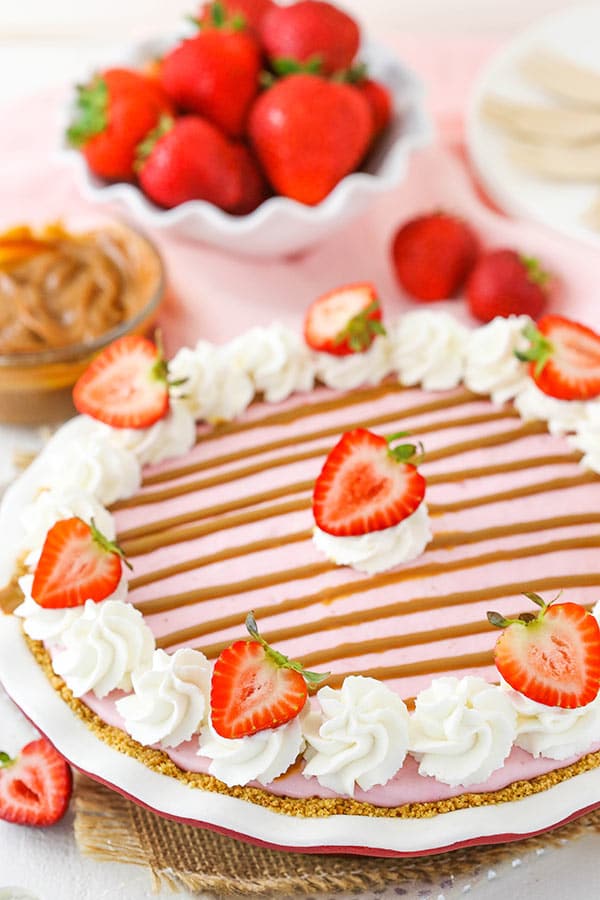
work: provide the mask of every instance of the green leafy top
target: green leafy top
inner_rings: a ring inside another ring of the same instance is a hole
[[[495,627],[504,628],[508,627],[513,624],[518,624],[526,626],[532,622],[542,619],[547,610],[560,598],[562,591],[560,591],[551,601],[547,602],[539,595],[533,592],[524,592],[524,596],[536,604],[540,608],[541,612],[537,614],[529,613],[523,613],[516,618],[507,618],[496,612],[490,611],[487,614],[488,622]]]
[[[369,348],[376,335],[386,335],[387,333],[381,321],[377,318],[370,317],[380,309],[380,302],[376,299],[359,313],[351,318],[345,327],[335,336],[334,344],[339,345],[347,341],[351,350],[355,352],[363,352]]]
[[[71,145],[78,148],[82,146],[91,138],[105,131],[108,123],[108,117],[107,112],[109,99],[106,81],[102,78],[97,78],[88,85],[77,85],[76,117],[67,131],[67,139]]]
[[[116,541],[110,541],[97,527],[93,518],[90,521],[90,528],[93,541],[101,547],[105,552],[116,554],[131,571],[133,567],[127,559],[122,549]]]
[[[424,448],[421,442],[417,444],[407,443],[400,444],[395,447],[391,447],[392,443],[400,439],[408,436],[410,432],[398,432],[387,437],[386,440],[388,447],[388,454],[395,462],[402,463],[407,463],[415,466],[419,464],[423,461],[425,454]]]
[[[151,130],[137,146],[136,151],[136,157],[134,165],[134,171],[139,172],[150,155],[157,142],[173,128],[175,121],[171,115],[163,113],[160,118],[155,128]]]
[[[554,353],[554,346],[536,327],[533,323],[529,323],[523,328],[522,335],[530,342],[530,346],[524,350],[515,349],[514,354],[520,361],[527,362],[535,362],[535,375],[539,376],[547,363]]]
[[[261,644],[265,650],[267,657],[279,668],[287,668],[298,672],[302,675],[309,686],[318,685],[329,677],[330,673],[318,673],[305,670],[299,662],[293,661],[284,655],[272,648],[259,633],[257,624],[253,613],[249,612],[246,617],[245,624],[250,636]]]

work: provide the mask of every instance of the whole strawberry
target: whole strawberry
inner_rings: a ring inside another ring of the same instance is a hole
[[[416,217],[398,229],[393,239],[391,250],[394,269],[398,281],[407,294],[418,300],[429,301],[448,299],[457,293],[475,263],[478,251],[478,241],[472,229],[461,219],[444,212],[435,212]]]
[[[163,58],[160,73],[161,82],[166,92],[176,106],[185,111],[195,113],[206,118],[232,137],[239,137],[244,133],[249,110],[259,88],[259,79],[261,68],[261,52],[257,41],[245,30],[226,20],[222,21],[219,13],[214,24],[203,29],[197,36],[184,41]]]
[[[221,0],[220,6],[225,16],[231,19],[235,17],[243,22],[246,28],[254,35],[258,36],[262,20],[268,11],[275,6],[272,0]],[[209,0],[201,5],[198,14],[198,22],[202,25],[214,24],[215,4]]]
[[[385,85],[380,82],[373,79],[366,78],[356,83],[356,87],[366,98],[371,109],[373,124],[373,140],[376,140],[388,126],[391,120],[393,113],[393,106],[391,94]]]
[[[105,179],[113,181],[134,179],[134,167],[136,147],[148,132],[156,127],[161,117],[171,112],[170,101],[156,80],[131,70],[114,68],[98,74],[89,84],[78,87],[77,108],[74,120],[66,134],[71,145],[81,149],[92,172]]]
[[[241,143],[231,145],[239,166],[242,196],[240,200],[230,212],[237,215],[246,215],[252,212],[268,198],[271,194],[267,181],[256,159],[246,145]]]
[[[148,137],[140,147],[138,175],[140,185],[145,194],[159,206],[170,208],[191,200],[205,200],[225,210],[234,210],[242,201],[242,191],[240,163],[231,143],[221,131],[208,121],[197,116],[185,116],[176,120],[170,119],[163,120],[156,132]]]
[[[322,201],[341,179],[359,166],[370,144],[372,129],[372,119],[368,102],[352,85],[328,81],[314,74],[292,74],[277,82],[259,97],[252,109],[249,120],[249,135],[255,151],[270,182],[278,193],[313,206]]]
[[[273,61],[281,59],[292,60],[300,63],[319,62],[319,71],[323,74],[330,74],[350,66],[358,50],[360,42],[360,29],[351,17],[335,6],[321,0],[301,0],[288,6],[274,6],[265,14],[261,24],[261,38],[267,56]]]
[[[467,288],[467,298],[470,310],[474,317],[485,323],[497,316],[528,315],[535,320],[542,313],[547,301],[549,274],[542,270],[537,260],[523,256],[511,249],[496,249],[481,256],[469,277]]]

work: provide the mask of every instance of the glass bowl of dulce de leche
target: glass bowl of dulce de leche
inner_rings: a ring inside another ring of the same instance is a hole
[[[60,421],[73,413],[71,394],[72,386],[94,356],[113,340],[126,334],[146,332],[152,325],[165,290],[164,268],[158,251],[142,234],[120,223],[111,221],[83,230],[69,230],[60,222],[35,229],[25,224],[0,234],[0,423],[40,425]]]

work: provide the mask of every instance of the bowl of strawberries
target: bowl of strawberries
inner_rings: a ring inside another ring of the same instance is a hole
[[[320,242],[341,225],[364,210],[374,197],[397,186],[405,175],[411,152],[429,141],[431,129],[419,81],[387,48],[363,40],[358,25],[348,14],[324,0],[302,0],[284,5],[268,0],[221,0],[203,3],[185,38],[135,46],[121,65],[92,74],[78,89],[66,132],[65,157],[76,167],[79,184],[95,202],[118,202],[140,225],[210,243],[227,251],[265,257],[296,253]]]

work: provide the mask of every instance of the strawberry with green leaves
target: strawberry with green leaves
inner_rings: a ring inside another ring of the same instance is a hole
[[[69,766],[53,747],[45,737],[28,743],[16,757],[12,758],[6,753],[0,751],[0,819],[13,823],[23,825],[44,827],[53,825],[61,819],[67,811],[72,792],[72,778]]]
[[[81,606],[88,600],[100,603],[114,593],[121,580],[123,562],[127,563],[118,545],[105,537],[93,523],[89,524],[77,517],[57,521],[48,531],[36,569],[31,592],[36,603],[45,609],[63,609]]]
[[[557,399],[587,401],[600,396],[600,335],[591,329],[577,322],[555,315],[546,315],[540,319],[536,325],[530,324],[525,327],[523,334],[531,343],[527,350],[516,350],[515,355],[522,361],[529,362],[530,376],[542,392]]]
[[[359,167],[371,143],[373,120],[368,101],[352,85],[331,81],[314,74],[300,72],[283,77],[260,95],[252,107],[248,121],[248,131],[252,146],[269,181],[277,193],[308,205],[319,204],[344,177]]]
[[[204,200],[230,212],[237,211],[244,199],[244,187],[242,180],[244,169],[236,146],[215,124],[195,114],[174,119],[164,116],[157,128],[146,137],[139,147],[136,168],[140,185],[146,196],[159,206],[168,209],[193,200]]]
[[[223,650],[216,661],[212,675],[210,700],[212,727],[222,737],[233,739],[249,736],[266,729],[278,727],[296,717],[304,707],[308,696],[308,685],[316,685],[328,677],[328,673],[320,674],[304,670],[300,663],[292,661],[269,646],[259,633],[254,616],[250,612],[246,619],[246,626],[252,640],[240,640]]]
[[[473,267],[466,286],[466,294],[469,308],[473,316],[483,322],[487,322],[498,316],[527,315],[535,320],[541,314],[547,302],[551,281],[550,275],[543,269],[538,260],[508,248],[498,248],[482,254]]]
[[[230,137],[241,137],[244,133],[249,110],[258,92],[262,60],[260,47],[255,39],[235,16],[230,19],[225,15],[221,4],[216,3],[211,7],[212,21],[195,36],[182,42],[163,58],[160,70],[160,79],[165,91],[175,106],[181,110],[206,118]]]
[[[313,350],[339,356],[344,356],[366,351],[371,345],[376,336],[386,334],[382,321],[382,311],[375,287],[369,282],[346,285],[321,296],[310,305],[305,318],[304,333],[306,342]]]
[[[391,446],[406,433],[400,433],[384,438],[361,427],[345,433],[329,454],[315,484],[313,495],[313,513],[317,526],[328,534],[341,537],[357,536],[393,527],[411,515],[420,505],[424,498],[426,482],[415,466],[423,450],[410,443]]]
[[[275,5],[272,0],[221,0],[220,5],[223,17],[232,20],[237,19],[241,23],[255,36],[259,35],[262,21],[267,12]],[[202,26],[209,26],[214,24],[215,12],[215,3],[211,0],[202,4],[198,13],[197,21]]]
[[[286,6],[275,5],[262,17],[260,31],[263,47],[273,65],[283,59],[302,64],[311,63],[318,65],[318,72],[327,75],[349,67],[358,51],[360,42],[360,30],[354,19],[342,10],[330,3],[319,0],[301,0]]]
[[[492,625],[505,629],[496,644],[494,656],[497,668],[504,680],[515,690],[532,700],[550,707],[577,708],[591,703],[597,696],[600,689],[600,627],[595,617],[580,605],[572,602],[546,602],[536,593],[526,593],[527,597],[540,607],[539,614],[524,614],[516,619],[508,619],[494,612],[488,612],[488,620]]]
[[[75,117],[67,132],[67,138],[70,144],[82,151],[92,172],[102,178],[112,181],[133,181],[135,176],[134,167],[137,146],[147,133],[156,127],[161,117],[172,112],[170,101],[156,80],[129,69],[113,68],[100,73],[89,83],[78,88]]]

